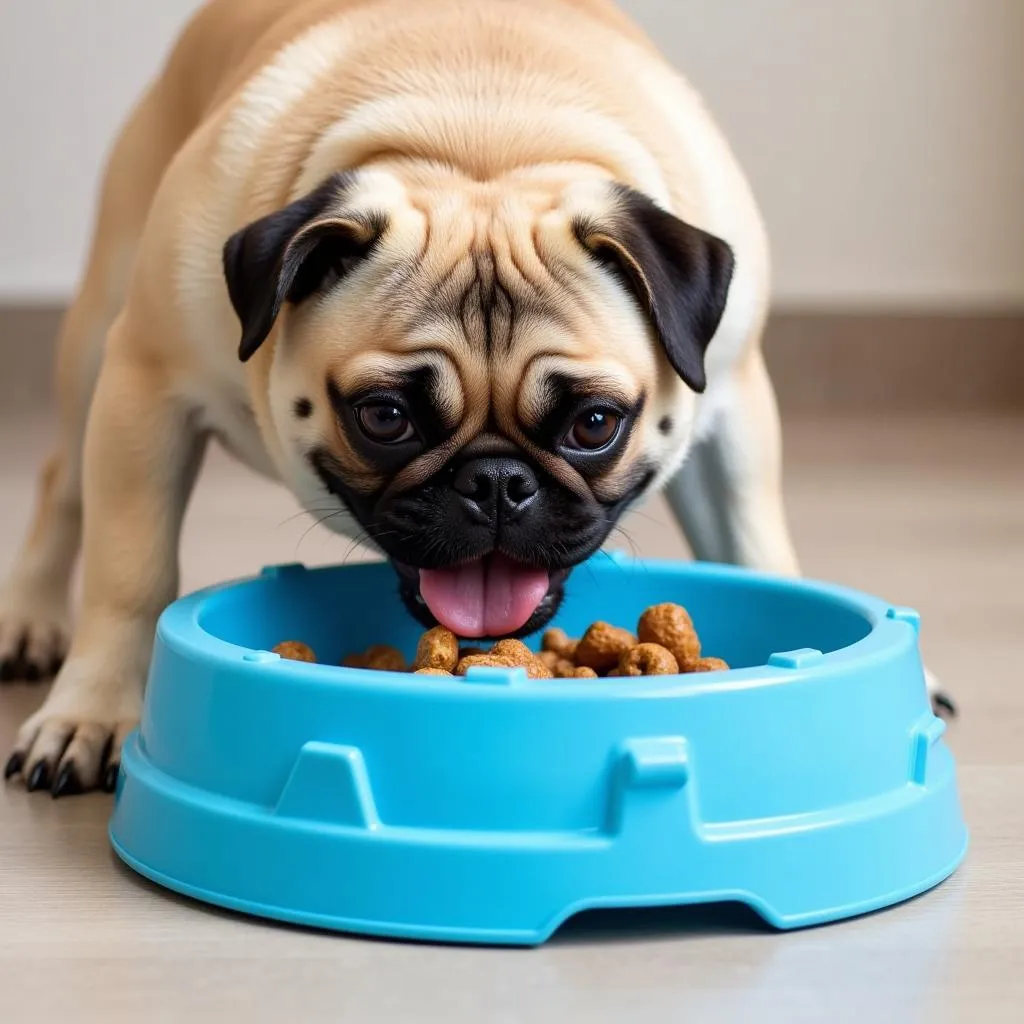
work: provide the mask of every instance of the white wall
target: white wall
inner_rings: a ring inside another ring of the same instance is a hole
[[[707,97],[753,180],[773,236],[778,300],[789,305],[1024,305],[1024,0],[623,0]],[[96,180],[109,138],[197,0],[0,0],[0,298],[62,297],[73,287],[84,249]]]

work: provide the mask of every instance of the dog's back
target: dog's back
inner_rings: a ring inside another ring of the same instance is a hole
[[[498,0],[209,0],[193,16],[182,31],[154,87],[174,97],[175,113],[167,127],[183,141],[196,125],[289,42],[319,23],[361,11],[392,20],[415,8],[439,20],[456,8],[498,6]],[[585,17],[628,37],[643,46],[650,46],[646,36],[609,0],[514,0],[517,7],[541,10],[546,17]],[[502,0],[501,6],[509,7],[509,0]]]

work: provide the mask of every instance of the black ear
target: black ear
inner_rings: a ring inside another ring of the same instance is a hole
[[[324,284],[348,273],[354,264],[370,253],[383,228],[378,218],[353,219],[342,214],[333,214],[351,183],[347,175],[335,175],[313,192],[233,234],[223,248],[223,264],[229,296],[243,328],[238,357],[246,362],[267,338],[285,301],[297,303],[321,288]]]
[[[729,245],[717,237],[688,224],[663,210],[646,196],[623,185],[614,186],[614,205],[606,223],[582,220],[576,224],[576,234],[583,246],[617,275],[650,318],[673,368],[694,391],[703,392],[706,386],[704,354],[723,316],[734,265],[733,253]]]

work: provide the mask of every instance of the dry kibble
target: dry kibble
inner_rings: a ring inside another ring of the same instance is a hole
[[[553,672],[561,662],[566,660],[562,658],[554,651],[548,650],[542,650],[538,655],[539,660],[543,662]]]
[[[551,628],[543,634],[541,652],[535,653],[519,639],[498,640],[489,651],[479,646],[460,647],[457,636],[440,625],[422,634],[411,669],[407,667],[401,652],[388,645],[373,645],[364,652],[346,656],[343,666],[439,676],[465,675],[471,667],[523,668],[531,679],[563,678],[634,677],[692,672],[728,671],[729,665],[720,658],[701,657],[701,643],[686,608],[671,602],[650,606],[640,618],[637,635],[603,621],[594,622],[579,641],[570,638],[563,629]],[[316,656],[307,645],[290,640],[273,649],[283,657],[313,662]]]
[[[561,628],[551,628],[544,633],[542,639],[542,649],[546,652],[552,652],[562,658],[570,661],[574,659],[578,641],[571,639]]]
[[[692,669],[688,670],[692,672],[708,672],[729,670],[730,666],[722,659],[713,657],[703,657],[698,660]]]
[[[638,626],[638,635],[640,642],[657,644],[672,653],[681,671],[691,671],[700,659],[701,645],[691,619],[685,608],[677,604],[663,603],[648,608],[641,617]]]
[[[450,674],[458,663],[459,657],[458,641],[454,633],[442,626],[437,626],[425,632],[419,641],[413,667],[414,671],[422,669],[438,669]]]
[[[528,677],[532,679],[549,679],[554,677],[553,671],[537,658],[533,658],[529,663],[523,666],[526,669]]]
[[[316,663],[316,656],[313,650],[305,643],[298,641],[285,641],[274,647],[272,651],[284,659],[312,663]]]
[[[632,677],[677,674],[679,670],[678,662],[669,650],[657,644],[651,643],[640,643],[622,655],[619,665],[619,675]]]
[[[455,674],[464,677],[470,668],[477,667],[512,668],[517,667],[510,659],[487,654],[477,654],[461,658],[456,667]]]
[[[491,656],[506,658],[515,665],[526,669],[529,678],[540,679],[553,677],[553,672],[551,668],[522,642],[514,639],[508,639],[497,642],[492,648]]]
[[[599,673],[606,671],[616,665],[623,654],[637,644],[637,639],[627,630],[612,626],[604,622],[596,622],[589,628],[576,646],[575,659],[577,665],[591,668]]]
[[[461,659],[456,667],[455,674],[461,676],[466,675],[469,669],[474,667],[513,668],[525,668],[528,677],[534,679],[552,678],[552,673],[542,662],[531,654],[529,660],[521,660],[517,661],[510,657],[494,653],[478,655],[471,655]]]
[[[536,656],[522,641],[514,639],[506,639],[495,643],[490,652],[492,656],[507,658],[515,664],[525,666],[536,660]]]
[[[365,656],[365,667],[373,670],[397,672],[403,672],[407,670],[407,664],[402,653],[395,648],[388,645],[374,645],[366,649]]]

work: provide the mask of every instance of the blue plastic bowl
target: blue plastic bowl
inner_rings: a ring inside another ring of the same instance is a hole
[[[728,659],[732,672],[626,680],[528,680],[522,670],[480,670],[463,679],[381,673],[284,661],[265,650],[284,639],[304,639],[326,663],[374,642],[393,642],[412,655],[419,631],[400,605],[390,567],[370,565],[310,570],[295,565],[268,569],[259,578],[207,590],[174,603],[160,621],[142,725],[126,745],[110,836],[118,856],[143,875],[178,892],[244,912],[322,927],[390,936],[482,943],[541,944],[571,915],[588,908],[742,901],[780,929],[829,921],[894,904],[938,884],[962,861],[967,841],[950,754],[926,695],[914,612],[835,586],[779,579],[719,566],[637,562],[600,556],[574,573],[558,624],[576,634],[597,618],[630,627],[649,604],[673,599],[689,607],[708,653]]]

